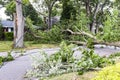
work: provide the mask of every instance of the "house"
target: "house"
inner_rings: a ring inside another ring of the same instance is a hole
[[[13,32],[14,22],[9,20],[3,20],[2,19],[1,24],[4,30],[4,32]]]
[[[53,16],[55,17],[51,17],[51,25],[53,25],[60,21],[60,16]],[[48,23],[48,17],[44,17],[44,20],[47,25],[48,25],[49,21]]]

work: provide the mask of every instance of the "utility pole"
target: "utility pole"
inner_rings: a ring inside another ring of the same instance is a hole
[[[22,0],[16,0],[16,14],[14,14],[14,48],[23,48],[24,46],[24,20],[22,10]]]

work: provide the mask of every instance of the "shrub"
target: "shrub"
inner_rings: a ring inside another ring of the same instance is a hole
[[[117,64],[112,66],[110,66],[106,67],[102,69],[102,70],[98,72],[98,75],[94,78],[91,80],[120,80],[120,63]]]
[[[12,39],[13,41],[13,32],[5,32],[5,40],[11,41]]]

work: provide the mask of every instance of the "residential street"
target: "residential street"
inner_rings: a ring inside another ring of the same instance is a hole
[[[35,49],[26,51],[24,55],[16,58],[14,59],[16,60],[5,63],[5,65],[3,65],[0,69],[0,80],[30,80],[28,79],[24,79],[24,74],[25,74],[27,70],[31,69],[31,65],[32,61],[30,57],[30,56],[35,55],[37,55],[41,52],[39,51],[44,51],[49,54],[51,54],[59,50],[59,48],[52,48],[50,49]],[[97,53],[101,56],[107,55],[107,56],[111,54],[116,52],[120,52],[120,49],[119,48],[115,49],[113,47],[109,47],[99,48],[99,46],[96,46],[95,51]],[[80,55],[80,52],[78,51],[76,51],[74,55],[74,56],[79,55]],[[4,53],[0,53],[0,55],[2,54]]]

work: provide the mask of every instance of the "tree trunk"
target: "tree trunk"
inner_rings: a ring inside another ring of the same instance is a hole
[[[85,2],[86,14],[87,17],[90,18],[92,13],[91,13],[90,0],[85,0]],[[91,23],[87,23],[89,24],[87,25],[90,31],[91,31]]]
[[[22,10],[22,0],[17,0],[16,3],[16,18],[15,22],[16,20],[15,24],[16,22],[14,31],[15,33],[13,34],[17,35],[13,38],[15,38],[14,41],[15,41],[14,46],[16,48],[23,48],[24,46],[23,42],[24,36],[24,20]]]
[[[96,31],[96,24],[97,26],[96,21],[97,14],[99,10],[100,4],[98,4],[100,3],[96,4],[96,8],[95,9],[93,19],[91,27],[91,31],[94,35]]]
[[[16,13],[12,14],[14,15],[14,36],[13,47],[17,46],[14,44],[16,44],[17,32],[18,28],[17,30],[17,14]]]
[[[52,23],[51,18],[51,10],[52,10],[49,6],[48,12],[49,10],[48,19],[48,31],[51,27],[52,25],[51,21]]]

